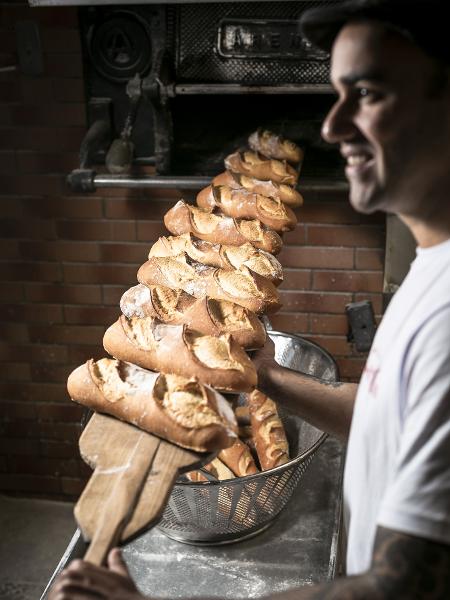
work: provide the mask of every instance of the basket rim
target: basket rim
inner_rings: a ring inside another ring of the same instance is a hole
[[[299,455],[285,463],[276,467],[253,474],[245,476],[241,476],[230,479],[216,481],[212,480],[200,482],[182,481],[176,481],[175,486],[185,486],[200,487],[206,484],[213,485],[236,485],[246,481],[252,481],[262,476],[267,476],[274,475],[302,462],[316,451],[324,442],[329,435],[323,431],[318,439],[307,449]],[[302,344],[317,348],[330,359],[330,367],[334,372],[334,378],[326,381],[337,381],[339,378],[339,371],[336,361],[330,353],[319,345],[314,342],[294,333],[280,331],[269,329],[267,332],[268,336],[291,338],[300,340]],[[305,419],[301,419],[306,423]]]
[[[254,474],[243,476],[235,477],[231,479],[227,479],[214,481],[193,482],[189,481],[176,481],[174,488],[175,487],[180,486],[201,487],[207,484],[212,485],[221,485],[225,484],[230,485],[238,485],[244,481],[249,482],[264,476],[264,477],[274,475],[298,464],[302,462],[311,455],[315,453],[318,448],[322,445],[328,436],[328,433],[322,432],[316,442],[302,453],[294,458],[283,464]]]

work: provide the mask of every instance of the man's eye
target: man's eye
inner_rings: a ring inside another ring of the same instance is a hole
[[[373,101],[378,99],[381,95],[379,93],[369,88],[365,87],[361,87],[356,89],[359,97]]]

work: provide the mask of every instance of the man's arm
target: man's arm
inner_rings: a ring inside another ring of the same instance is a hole
[[[448,600],[450,596],[450,545],[442,544],[380,527],[377,531],[371,569],[362,575],[337,579],[328,583],[286,592],[271,596],[270,600]]]
[[[276,401],[314,426],[343,440],[347,440],[352,417],[357,388],[357,384],[340,382],[328,383],[280,366],[274,360],[274,346],[270,340],[264,348],[256,354],[253,360],[258,372],[258,388]]]

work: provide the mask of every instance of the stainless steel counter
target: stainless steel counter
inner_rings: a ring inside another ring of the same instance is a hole
[[[228,545],[209,547],[202,547],[183,544],[169,539],[156,529],[148,532],[124,547],[124,556],[134,579],[142,592],[156,598],[209,598],[238,599],[263,597],[273,593],[333,578],[338,560],[338,542],[341,518],[341,484],[344,455],[343,447],[334,439],[328,438],[318,451],[286,507],[269,529],[251,539]],[[55,572],[54,576],[72,559],[83,555],[86,546],[76,532]],[[45,591],[41,600],[47,597]]]

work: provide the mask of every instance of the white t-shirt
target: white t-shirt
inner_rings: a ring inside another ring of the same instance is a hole
[[[348,446],[344,483],[344,507],[348,537],[347,574],[358,574],[370,568],[374,540],[378,525],[386,528],[440,542],[450,544],[450,239],[443,243],[426,249],[418,249],[416,257],[406,278],[392,300],[376,334],[358,390]]]

